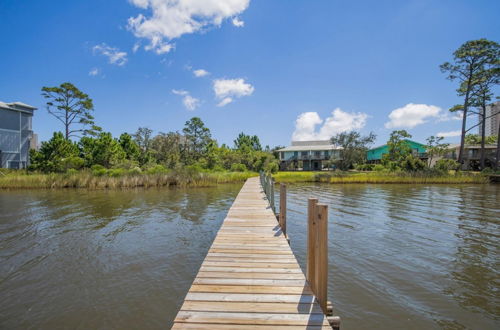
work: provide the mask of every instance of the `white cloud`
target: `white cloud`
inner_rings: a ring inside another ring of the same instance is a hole
[[[456,112],[452,113],[448,111],[444,113],[439,115],[437,122],[443,122],[455,120],[462,120],[463,116],[463,113],[461,112]]]
[[[210,74],[209,72],[203,69],[196,69],[198,70],[193,70],[193,74],[197,77],[202,77],[206,76]]]
[[[89,76],[97,76],[100,72],[101,71],[97,68],[93,68],[89,73]]]
[[[390,121],[385,124],[385,128],[412,128],[416,126],[427,122],[428,119],[433,118],[438,118],[441,114],[441,108],[433,105],[417,104],[409,103],[403,107],[393,110],[389,115]]]
[[[109,63],[114,64],[119,66],[123,66],[127,61],[127,53],[125,52],[120,51],[118,48],[109,46],[104,43],[100,44],[102,45],[97,45],[93,47],[93,50],[94,54],[97,53],[105,56],[109,58]]]
[[[138,42],[136,43],[135,43],[132,49],[133,53],[136,53],[137,51],[140,47],[140,43]]]
[[[365,126],[368,115],[364,113],[345,112],[339,108],[337,108],[332,111],[331,116],[327,118],[323,121],[317,112],[307,112],[300,114],[297,118],[295,125],[295,130],[292,136],[292,140],[296,141],[319,140],[326,140],[339,133],[355,130],[359,130]],[[322,124],[323,124],[317,132],[316,126]]]
[[[183,96],[182,100],[183,104],[186,108],[187,109],[191,111],[195,110],[200,104],[200,100],[191,96],[188,91],[182,90],[177,90],[173,89],[171,93],[178,95]]]
[[[218,107],[222,107],[232,102],[234,100],[230,97],[226,97],[222,99],[217,105]]]
[[[243,27],[244,25],[244,21],[240,20],[238,17],[234,17],[232,20],[232,24],[237,27]]]
[[[436,135],[439,137],[443,137],[445,138],[450,137],[454,137],[461,136],[461,131],[459,130],[456,131],[442,132],[437,133]]]
[[[220,26],[223,20],[233,17],[240,14],[248,8],[250,0],[142,0],[131,0],[132,4],[142,9],[151,10],[151,15],[147,17],[142,14],[128,18],[128,29],[131,30],[136,37],[148,39],[150,44],[144,48],[147,50],[153,50],[159,54],[169,52],[173,47],[172,40],[180,37],[185,34],[189,34],[201,31],[207,27]]]
[[[217,99],[221,100],[218,106],[224,106],[232,102],[235,97],[250,96],[254,91],[254,87],[250,84],[245,82],[245,80],[241,78],[235,79],[218,79],[214,80],[213,84],[213,88]]]

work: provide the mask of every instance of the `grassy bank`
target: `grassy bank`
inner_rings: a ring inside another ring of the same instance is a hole
[[[290,183],[299,182],[319,182],[344,184],[353,183],[373,183],[382,184],[391,183],[414,184],[454,184],[477,183],[489,183],[487,176],[476,173],[461,172],[437,175],[435,174],[398,172],[279,172],[273,176],[277,182],[286,182]]]
[[[190,186],[197,187],[204,187],[211,186],[223,183],[238,183],[243,182],[248,178],[259,174],[252,172],[204,172],[182,171],[173,171],[158,173],[133,173],[117,174],[113,172],[97,175],[90,171],[83,171],[59,174],[59,173],[44,174],[42,173],[31,173],[23,171],[10,171],[0,175],[0,189],[9,189],[74,188],[101,189],[131,188],[138,187]]]

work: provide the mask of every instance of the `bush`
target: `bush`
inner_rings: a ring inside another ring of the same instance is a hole
[[[401,168],[406,171],[412,172],[421,171],[425,169],[426,165],[423,161],[418,158],[413,156],[414,155],[408,155],[401,163]]]
[[[360,164],[356,165],[355,169],[359,171],[372,171],[374,169],[375,165],[373,164]]]
[[[68,157],[61,160],[61,167],[66,170],[73,169],[77,170],[82,168],[84,165],[84,159],[74,156],[70,156],[72,157]]]
[[[387,169],[381,164],[377,164],[373,167],[373,171],[380,172],[384,171]]]
[[[234,163],[233,165],[232,163],[230,170],[236,172],[243,172],[247,171],[247,167],[243,164],[239,163]]]
[[[460,164],[456,161],[452,159],[440,159],[435,163],[434,168],[435,169],[442,172],[447,172],[451,170],[458,170],[460,166]]]
[[[106,168],[104,166],[97,164],[93,165],[91,167],[92,174],[95,176],[102,176],[106,174],[107,172]]]
[[[107,170],[107,175],[111,177],[119,177],[124,175],[126,170],[119,168],[115,168],[113,169]]]
[[[147,174],[157,174],[169,172],[168,171],[163,165],[155,165],[153,166],[148,168],[146,171]],[[139,169],[139,173],[141,172],[140,168],[136,168]]]

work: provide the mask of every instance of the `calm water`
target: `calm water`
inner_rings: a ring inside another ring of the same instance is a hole
[[[53,329],[57,328],[98,329],[157,329],[169,327],[227,211],[239,190],[240,185],[223,185],[216,188],[173,190],[84,191],[80,190],[0,192],[0,329]],[[303,267],[305,263],[305,229],[307,198],[312,196],[329,205],[330,216],[329,235],[329,295],[345,329],[500,329],[500,186],[486,185],[461,186],[361,185],[290,185],[288,191],[288,228],[292,247]]]

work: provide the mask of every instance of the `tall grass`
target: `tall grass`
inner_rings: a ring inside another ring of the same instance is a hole
[[[274,175],[276,182],[319,182],[345,184],[352,183],[371,183],[384,184],[388,183],[409,184],[454,184],[477,183],[489,183],[488,177],[480,174],[459,172],[438,175],[425,173],[387,172],[342,172],[280,172]]]
[[[122,188],[145,187],[179,186],[184,187],[188,186],[199,187],[203,187],[212,186],[223,183],[233,183],[244,182],[247,178],[258,175],[253,172],[204,172],[182,171],[172,171],[160,173],[143,173],[116,175],[96,175],[89,171],[72,172],[63,174],[55,174],[29,173],[22,171],[16,171],[0,175],[0,189],[43,188],[76,188],[99,189],[117,189]]]

